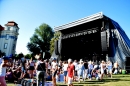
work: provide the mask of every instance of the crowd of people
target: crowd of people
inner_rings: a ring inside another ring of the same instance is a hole
[[[6,57],[0,57],[0,86],[6,86],[6,79],[8,82],[12,82],[14,83],[20,79],[25,79],[25,78],[29,79],[33,79],[36,78],[37,80],[37,86],[40,86],[40,80],[42,80],[42,84],[43,84],[47,81],[51,81],[53,82],[53,86],[56,86],[56,83],[59,82],[63,82],[67,84],[69,85],[67,86],[73,86],[73,83],[71,82],[78,82],[85,81],[86,79],[90,80],[94,79],[99,80],[103,80],[103,78],[104,76],[113,78],[112,77],[112,74],[117,74],[119,70],[119,66],[117,62],[113,63],[110,61],[104,62],[106,61],[97,62],[89,61],[80,59],[79,61],[76,60],[72,61],[72,59],[70,59],[63,61],[58,61],[58,63],[56,58],[54,58],[50,61],[51,60],[41,58],[40,55],[38,55],[36,56],[37,60],[31,59],[27,60],[24,56],[22,58],[18,59],[14,59]]]

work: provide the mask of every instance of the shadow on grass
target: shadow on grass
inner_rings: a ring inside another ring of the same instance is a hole
[[[86,80],[83,82],[84,81],[78,82],[73,82],[74,86],[100,86],[100,85],[104,86],[102,85],[107,86],[105,84],[109,82],[114,82],[123,81],[121,79],[113,78],[107,78],[109,79],[104,79],[101,81],[97,80],[93,80],[89,81],[90,80]],[[63,83],[58,83],[57,86],[68,86],[64,84],[65,83],[61,84]],[[126,81],[125,79],[124,81]],[[96,85],[97,84],[99,85]]]

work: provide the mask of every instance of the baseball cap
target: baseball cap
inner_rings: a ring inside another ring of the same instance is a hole
[[[54,60],[56,60],[56,58],[51,59]]]

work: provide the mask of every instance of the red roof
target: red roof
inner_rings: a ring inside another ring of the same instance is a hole
[[[15,26],[19,28],[17,23],[13,21],[8,21],[8,23],[4,25],[7,26]]]
[[[3,28],[0,24],[0,31],[4,30],[4,26]]]
[[[4,25],[7,26],[17,26],[18,24],[16,22],[12,21],[8,21],[8,23]]]

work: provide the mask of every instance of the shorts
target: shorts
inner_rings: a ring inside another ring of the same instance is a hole
[[[108,69],[108,73],[112,73],[112,69]]]
[[[67,76],[67,71],[64,71],[64,76]]]
[[[34,70],[34,66],[30,66],[29,69],[30,70]]]
[[[52,77],[55,77],[57,73],[57,70],[52,73]]]
[[[69,77],[68,78],[68,85],[72,84],[73,80],[73,78]]]

